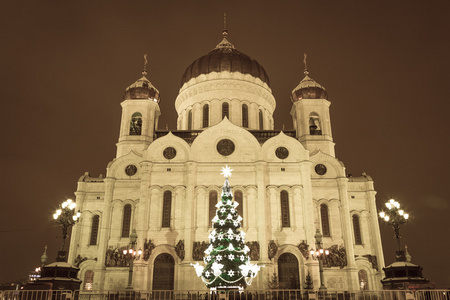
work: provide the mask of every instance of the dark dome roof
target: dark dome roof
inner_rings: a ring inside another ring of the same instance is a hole
[[[327,99],[327,93],[325,88],[308,76],[309,72],[305,71],[305,77],[299,84],[292,92],[291,101],[295,102],[301,99]]]
[[[221,43],[212,51],[194,61],[186,70],[182,78],[181,85],[189,81],[190,79],[195,78],[202,74],[208,74],[212,72],[220,72],[224,71],[233,72],[239,72],[243,74],[247,74],[260,79],[268,85],[270,86],[269,78],[263,67],[255,60],[235,49],[233,45],[226,39],[226,34],[224,31],[224,37]]]
[[[160,99],[159,91],[157,90],[145,76],[146,72],[143,72],[143,77],[139,79],[134,83],[127,88],[124,94],[124,100],[139,99],[149,99],[159,103]]]

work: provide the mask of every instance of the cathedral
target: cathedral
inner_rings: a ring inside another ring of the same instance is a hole
[[[305,64],[305,75],[291,93],[293,130],[274,130],[273,113],[276,107],[268,75],[258,62],[235,48],[224,29],[222,41],[211,51],[190,64],[182,77],[181,87],[174,104],[178,115],[176,130],[158,130],[160,93],[147,77],[147,72],[124,91],[116,156],[106,167],[106,176],[93,177],[87,172],[77,180],[76,202],[81,212],[80,221],[73,227],[68,260],[79,267],[83,290],[123,290],[129,286],[129,273],[134,290],[206,290],[206,286],[196,275],[191,263],[202,263],[212,225],[224,180],[219,171],[227,164],[234,170],[229,180],[245,234],[251,261],[263,267],[247,290],[319,288],[322,284],[329,290],[381,290],[384,262],[378,221],[374,185],[371,177],[364,173],[359,177],[347,176],[343,163],[336,158],[329,110],[331,102],[325,88],[311,78]],[[133,261],[123,251],[131,248],[138,250]],[[316,257],[320,247],[328,254]]]

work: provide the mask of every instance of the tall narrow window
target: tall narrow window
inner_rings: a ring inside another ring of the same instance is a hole
[[[234,199],[239,205],[237,207],[237,212],[243,219],[243,195],[242,191],[238,190],[234,192]],[[243,221],[242,220],[241,226],[243,225]]]
[[[246,128],[248,128],[248,106],[245,104],[243,104],[242,107],[242,126]]]
[[[225,101],[222,105],[222,119],[226,118],[224,117],[226,116],[229,120],[229,104],[226,102]]]
[[[212,223],[211,220],[215,217],[216,213],[216,205],[218,201],[217,191],[210,191],[209,194],[209,227],[212,227]]]
[[[88,270],[85,272],[84,283],[84,290],[92,290],[93,288],[94,271],[92,270]]]
[[[368,283],[367,272],[364,270],[359,270],[358,275],[359,280],[360,290],[368,290]]]
[[[192,130],[192,110],[189,110],[188,115],[188,130]]]
[[[205,128],[209,126],[209,104],[208,106],[207,104],[203,106],[203,127]]]
[[[352,216],[354,233],[355,243],[357,245],[362,245],[361,233],[360,228],[360,223],[359,216],[355,214]]]
[[[313,112],[309,114],[309,123],[310,135],[322,135],[322,131],[320,121],[319,115],[317,113]]]
[[[129,237],[130,232],[131,218],[131,204],[128,204],[124,206],[123,213],[123,218],[122,233],[122,237]]]
[[[163,201],[163,206],[162,223],[162,227],[170,227],[170,222],[171,208],[172,194],[170,191],[166,191],[164,192]]]
[[[322,233],[324,237],[330,237],[330,231],[328,213],[328,206],[325,204],[321,204],[320,207],[320,211],[322,226]]]
[[[259,110],[259,129],[262,130],[263,130],[263,114],[262,110]]]
[[[99,215],[95,215],[92,219],[91,233],[90,240],[90,245],[96,245],[97,243],[98,234],[99,226]]]
[[[142,117],[141,113],[137,112],[133,114],[131,118],[130,125],[129,135],[141,135],[142,125]]]
[[[281,211],[282,227],[290,227],[290,222],[289,203],[289,195],[287,191],[283,190],[280,194],[281,206]]]

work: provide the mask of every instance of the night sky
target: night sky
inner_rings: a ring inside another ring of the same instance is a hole
[[[125,88],[141,77],[144,52],[149,56],[148,77],[161,93],[159,129],[176,129],[176,113],[174,105],[184,71],[191,62],[210,51],[220,42],[223,25],[223,12],[227,13],[229,40],[242,52],[257,60],[268,73],[277,105],[274,115],[276,129],[292,129],[290,93],[303,77],[303,53],[307,53],[310,76],[326,88],[331,102],[331,121],[337,157],[345,164],[347,173],[358,176],[364,171],[374,179],[378,208],[393,196],[411,215],[410,222],[402,228],[402,244],[407,243],[413,262],[424,266],[424,275],[442,288],[450,288],[449,229],[450,209],[449,154],[450,108],[448,92],[450,79],[450,22],[448,1],[285,1],[4,1],[0,21],[0,61],[2,128],[0,155],[1,164],[0,259],[0,283],[27,277],[29,271],[40,265],[40,257],[46,244],[51,262],[61,244],[60,230],[52,220],[53,211],[67,198],[74,197],[78,178],[88,170],[93,177],[106,173],[106,165],[114,158],[119,132],[122,96]],[[395,242],[392,229],[380,223],[386,265],[394,261]]]

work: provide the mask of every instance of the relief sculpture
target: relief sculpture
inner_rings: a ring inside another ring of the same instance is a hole
[[[209,246],[209,244],[204,241],[202,242],[194,242],[193,245],[193,251],[192,256],[194,261],[202,261],[204,256],[204,252]]]
[[[129,267],[129,261],[125,256],[123,253],[123,250],[128,248],[127,247],[115,248],[113,246],[109,246],[109,249],[106,250],[106,254],[105,265],[107,267]]]
[[[338,245],[333,245],[328,249],[329,251],[329,255],[325,257],[324,262],[323,260],[324,267],[340,267],[341,269],[347,266],[347,262],[346,251],[345,247],[342,245],[338,247]]]

